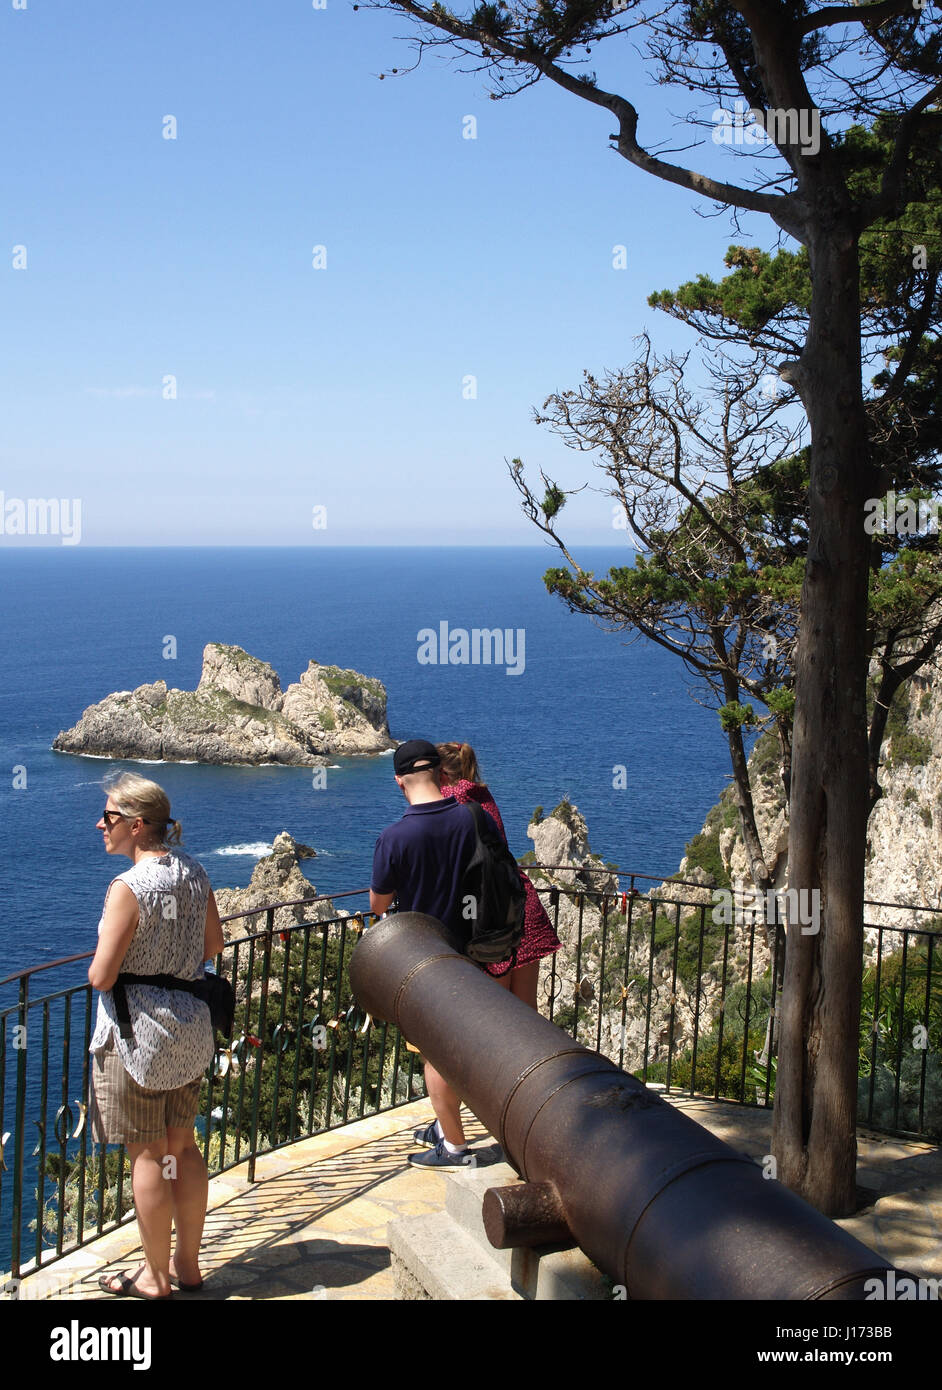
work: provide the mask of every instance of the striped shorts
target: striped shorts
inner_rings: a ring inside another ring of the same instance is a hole
[[[129,1075],[114,1049],[113,1036],[104,1048],[93,1056],[89,1116],[90,1130],[93,1140],[99,1143],[130,1144],[148,1144],[165,1138],[168,1127],[193,1129],[199,1108],[201,1076],[178,1088],[165,1092],[144,1089]]]

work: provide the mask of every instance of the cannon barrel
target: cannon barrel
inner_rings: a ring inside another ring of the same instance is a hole
[[[501,1246],[557,1242],[565,1233],[633,1299],[864,1299],[893,1267],[765,1172],[606,1058],[588,1050],[516,998],[449,945],[440,922],[417,912],[385,917],[364,934],[353,953],[349,976],[358,1003],[377,1019],[393,1022],[426,1057],[503,1147],[507,1160],[530,1186],[489,1189],[484,1200],[485,1227],[491,1242]]]

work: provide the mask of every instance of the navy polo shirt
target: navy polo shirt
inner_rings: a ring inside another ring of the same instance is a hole
[[[464,872],[473,856],[476,840],[473,818],[467,807],[451,798],[409,806],[402,819],[382,832],[375,845],[371,888],[378,894],[396,893],[400,910],[426,913],[447,925],[459,925],[461,920],[460,886]]]

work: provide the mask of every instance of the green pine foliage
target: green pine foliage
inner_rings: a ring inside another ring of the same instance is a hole
[[[920,766],[926,763],[933,750],[929,739],[912,731],[909,724],[910,700],[908,689],[902,686],[897,692],[890,707],[886,729],[886,766],[891,769],[902,766]]]

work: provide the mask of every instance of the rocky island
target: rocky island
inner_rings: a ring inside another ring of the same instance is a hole
[[[353,671],[311,662],[298,681],[282,691],[278,675],[269,664],[232,645],[209,643],[204,650],[200,681],[194,692],[168,688],[164,680],[113,693],[85,710],[75,726],[59,733],[52,746],[55,751],[118,758],[236,764],[322,765],[330,754],[374,754],[397,746],[388,733],[385,688],[381,682]]]
[[[290,833],[284,831],[275,836],[270,852],[262,856],[254,866],[250,882],[246,888],[216,887],[214,891],[221,917],[257,911],[260,915],[252,917],[239,917],[223,926],[227,941],[261,929],[266,922],[261,912],[271,904],[293,902],[296,906],[276,908],[273,927],[280,932],[307,921],[323,921],[348,915],[334,907],[328,898],[316,903],[317,889],[303,874],[300,865],[302,859],[316,857],[316,851],[294,839]]]

